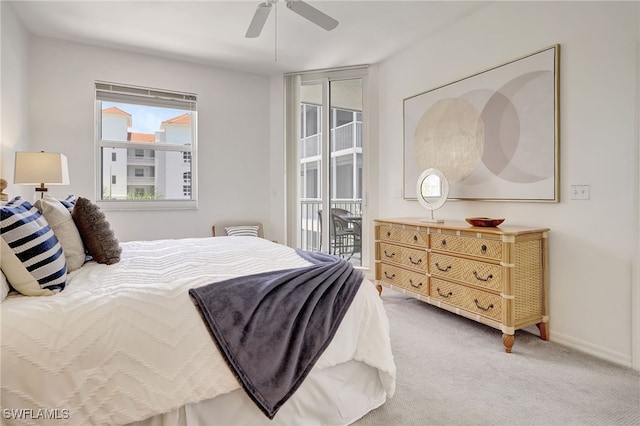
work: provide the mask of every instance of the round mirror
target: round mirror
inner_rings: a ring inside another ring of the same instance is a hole
[[[431,218],[427,221],[434,221],[433,216],[433,211],[441,207],[446,202],[449,191],[449,187],[448,180],[440,170],[434,168],[430,168],[425,170],[419,175],[416,186],[416,190],[418,202],[425,208],[431,212]]]

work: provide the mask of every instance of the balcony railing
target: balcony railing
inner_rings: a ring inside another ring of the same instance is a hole
[[[300,147],[301,149],[300,154],[300,158],[305,158],[312,157],[320,155],[321,151],[320,146],[320,138],[321,134],[317,134],[301,139],[301,143]]]
[[[151,176],[127,176],[127,185],[155,185],[156,181],[155,182],[155,177]]]
[[[322,229],[319,211],[322,211],[322,203],[318,200],[301,200],[300,205],[300,222],[301,226],[300,235],[300,248],[309,251],[321,251]],[[331,203],[331,208],[345,209],[355,216],[362,216],[362,199],[353,199],[343,200],[336,200]],[[353,247],[358,254],[351,257],[349,260],[357,266],[361,266],[361,247]]]
[[[147,157],[149,156],[141,157],[132,155],[128,155],[127,158],[127,165],[131,166],[134,165],[151,165],[151,166],[155,165],[155,161],[156,161],[155,157]]]
[[[362,146],[362,122],[352,122],[332,129],[333,152]]]
[[[362,122],[351,122],[335,128],[331,130],[332,152],[353,148],[362,147]],[[321,154],[321,133],[319,133],[300,139],[300,158],[307,158],[317,156]]]

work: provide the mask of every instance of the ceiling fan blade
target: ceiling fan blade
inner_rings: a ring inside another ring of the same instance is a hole
[[[271,3],[267,2],[258,5],[251,22],[249,26],[245,35],[246,38],[255,38],[259,36],[263,28],[271,10]]]
[[[329,31],[337,27],[338,21],[305,2],[301,0],[291,0],[286,2],[287,7],[294,12],[306,19],[328,31]]]

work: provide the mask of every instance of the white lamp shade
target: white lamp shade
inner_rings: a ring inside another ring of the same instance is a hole
[[[67,157],[59,153],[37,152],[16,152],[15,160],[14,179],[14,184],[33,184],[38,185],[42,184],[57,185],[69,185],[69,179]]]

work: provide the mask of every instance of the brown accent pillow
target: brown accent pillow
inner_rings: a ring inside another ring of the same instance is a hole
[[[88,252],[96,262],[110,265],[120,261],[121,248],[104,214],[97,205],[85,198],[79,197],[73,209],[72,217],[79,232],[84,245]]]

